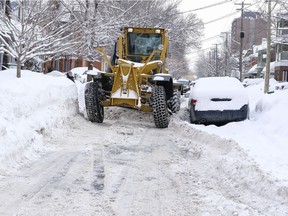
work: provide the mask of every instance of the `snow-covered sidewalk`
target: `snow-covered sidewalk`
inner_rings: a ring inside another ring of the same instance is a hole
[[[260,81],[260,83],[246,87],[249,96],[250,110],[250,119],[242,122],[235,122],[219,127],[212,125],[207,126],[199,125],[190,125],[194,128],[218,135],[223,138],[232,139],[239,143],[260,166],[264,170],[288,185],[288,159],[287,155],[288,149],[287,134],[288,114],[287,116],[288,98],[288,90],[275,90],[274,93],[268,94],[263,94],[264,83]],[[187,121],[189,120],[187,114],[180,113],[180,118]],[[274,79],[270,80],[271,89],[274,89],[277,83]],[[183,103],[183,109],[187,106],[186,102]]]

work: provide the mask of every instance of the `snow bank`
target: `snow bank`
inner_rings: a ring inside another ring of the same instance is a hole
[[[204,158],[209,166],[208,170],[203,170],[203,172],[209,173],[212,179],[225,179],[225,182],[218,183],[223,184],[228,182],[233,184],[236,190],[241,188],[244,189],[248,188],[257,194],[266,197],[274,196],[279,201],[288,200],[287,194],[288,192],[288,188],[274,178],[276,177],[270,175],[261,169],[259,167],[255,160],[246,153],[238,143],[231,139],[224,139],[216,135],[210,135],[203,131],[194,128],[186,122],[180,121],[176,118],[173,118],[169,126],[174,128],[174,131],[178,131],[179,134],[187,133],[187,137],[191,137],[191,142],[185,144],[186,148],[190,149],[189,151],[196,148],[198,153],[199,157]],[[205,143],[205,147],[198,147]]]
[[[32,160],[46,150],[48,147],[43,145],[43,134],[52,133],[54,129],[59,128],[65,121],[78,112],[77,91],[75,84],[65,77],[55,77],[29,71],[22,71],[22,78],[16,78],[16,71],[12,69],[0,71],[0,138],[0,170],[1,174],[11,172],[27,161]]]
[[[288,163],[287,150],[288,150],[286,126],[288,122],[288,115],[285,114],[288,106],[288,90],[275,90],[275,87],[279,84],[274,79],[270,79],[270,90],[274,90],[274,93],[266,94],[263,93],[264,85],[264,81],[249,86],[245,88],[249,95],[250,113],[250,120],[239,122],[233,122],[221,127],[217,127],[213,125],[206,126],[200,125],[191,125],[191,126],[209,133],[216,134],[223,138],[232,139],[238,143],[241,147],[245,149],[252,158],[259,164],[260,168],[281,180],[288,185]],[[183,119],[188,117],[180,117]]]

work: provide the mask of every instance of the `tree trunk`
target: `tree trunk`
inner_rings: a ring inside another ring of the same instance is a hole
[[[6,0],[4,4],[5,4],[5,14],[10,20],[11,16],[11,11],[12,13],[11,9],[11,5],[10,0]]]
[[[17,73],[16,77],[19,78],[21,78],[21,63],[18,59],[17,64]]]

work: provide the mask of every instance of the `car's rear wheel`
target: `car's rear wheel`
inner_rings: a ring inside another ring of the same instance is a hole
[[[192,107],[189,109],[190,123],[195,124],[197,123],[194,110],[193,111],[193,107]]]

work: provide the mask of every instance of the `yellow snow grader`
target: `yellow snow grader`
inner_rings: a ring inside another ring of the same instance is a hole
[[[119,36],[115,45],[114,52],[110,60],[103,48],[97,48],[98,51],[102,52],[109,65],[109,70],[105,72],[88,71],[88,82],[85,88],[85,102],[88,121],[102,123],[104,119],[104,107],[113,106],[127,107],[147,112],[153,112],[154,121],[157,128],[164,128],[168,127],[170,114],[175,113],[180,110],[180,94],[175,83],[173,85],[173,79],[166,69],[166,60],[168,53],[168,33],[166,29],[160,28],[143,28],[125,27],[123,30],[123,35]]]

